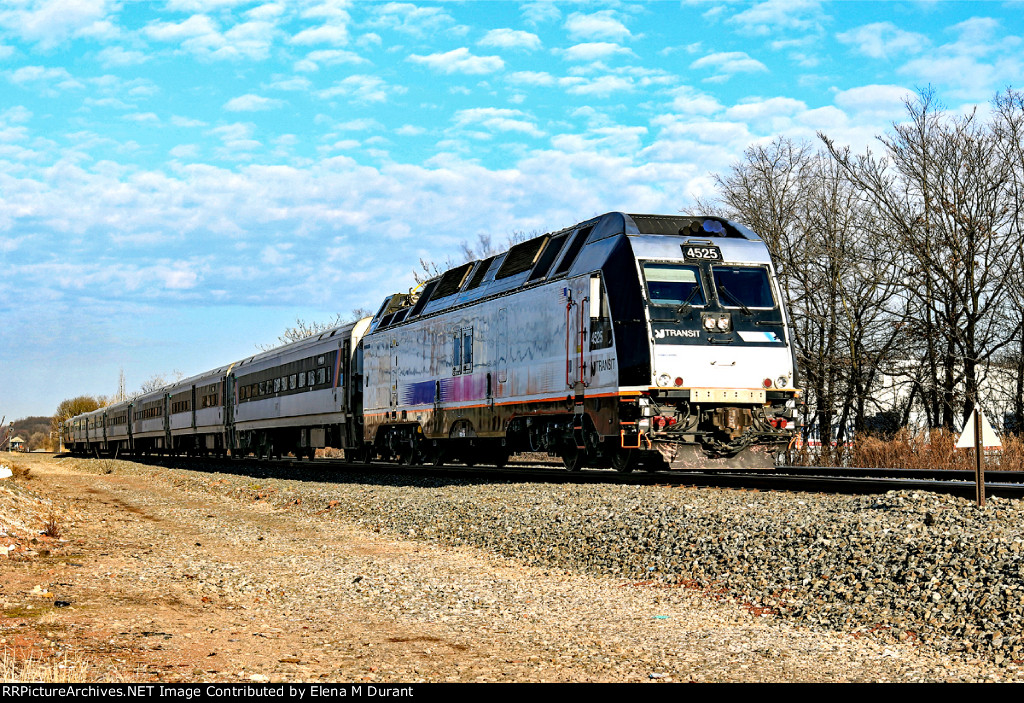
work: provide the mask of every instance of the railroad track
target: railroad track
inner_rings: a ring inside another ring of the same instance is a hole
[[[623,474],[610,469],[590,469],[572,473],[562,470],[560,462],[511,463],[503,468],[482,465],[471,467],[460,464],[450,464],[439,467],[422,465],[400,466],[382,462],[359,463],[338,459],[297,460],[293,459],[261,460],[247,458],[234,460],[149,457],[148,463],[173,468],[195,469],[270,478],[286,478],[295,480],[330,481],[348,473],[386,473],[401,481],[401,476],[463,479],[481,481],[565,483],[612,483],[620,485],[658,485],[854,494],[874,494],[897,490],[918,490],[974,498],[976,491],[973,472],[953,470],[941,471],[875,468],[784,467],[771,471],[759,470],[706,471],[684,470]],[[1024,472],[986,470],[986,495],[1008,498],[1024,498]]]

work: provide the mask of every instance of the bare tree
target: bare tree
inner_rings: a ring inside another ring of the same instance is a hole
[[[449,270],[466,262],[487,258],[506,250],[516,244],[542,234],[539,230],[529,233],[517,230],[510,233],[503,243],[496,243],[491,234],[478,234],[476,242],[472,245],[465,241],[461,242],[460,246],[461,254],[457,257],[450,256],[440,262],[419,258],[420,268],[413,271],[413,278],[417,284],[421,284],[444,273]]]
[[[326,321],[307,321],[297,318],[295,326],[286,328],[284,332],[278,336],[277,343],[256,346],[260,349],[265,351],[313,336],[336,327],[354,322],[371,315],[373,313],[364,308],[354,308],[347,317],[339,313],[335,314],[332,318]]]
[[[974,407],[987,362],[1016,335],[1007,335],[1006,303],[1009,295],[1009,268],[1019,253],[1019,237],[1011,236],[1011,169],[997,134],[973,113],[952,117],[941,110],[931,91],[922,91],[916,99],[907,101],[908,122],[894,125],[892,135],[879,138],[885,154],[853,156],[821,134],[830,153],[848,177],[884,218],[905,255],[898,263],[911,307],[906,322],[914,324],[923,343],[924,365],[927,370],[922,389],[929,421],[933,426],[954,427],[958,408],[965,406],[965,417]]]
[[[58,406],[51,420],[51,432],[61,433],[65,421],[77,415],[94,411],[104,405],[96,398],[91,396],[79,396],[74,398],[64,400]]]
[[[874,234],[867,224],[874,214],[827,154],[815,152],[808,143],[779,138],[771,143],[751,146],[725,176],[716,176],[718,201],[700,205],[748,225],[762,237],[772,253],[793,320],[792,338],[807,394],[810,421],[805,431],[817,430],[826,445],[834,437],[841,446],[848,426],[863,427],[867,413],[878,410],[867,405],[870,392],[896,343],[897,334],[888,320],[897,295],[887,262],[891,258],[889,241]]]
[[[163,374],[155,374],[141,384],[139,390],[130,395],[130,399],[134,399],[144,394],[152,392],[168,386],[184,378],[184,373],[179,370],[174,370],[169,375]]]
[[[1010,405],[1013,409],[1007,427],[1018,433],[1024,432],[1024,240],[1024,145],[1024,93],[1009,88],[994,98],[993,129],[1001,145],[1000,149],[1009,164],[1008,201],[1011,218],[1009,226],[1010,236],[1015,238],[1018,244],[1013,260],[1007,268],[1009,307],[1009,317],[1016,330],[1016,338],[1004,356],[1004,367],[1012,370],[1014,380]]]

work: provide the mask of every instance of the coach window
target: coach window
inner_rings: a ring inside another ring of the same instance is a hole
[[[333,369],[330,367],[326,367],[325,372],[326,379],[325,383],[331,383],[333,378]]]
[[[317,381],[319,385],[325,383],[326,373],[325,368],[322,367],[317,370]]]
[[[292,373],[289,377],[289,390],[294,390],[297,386],[297,375]]]
[[[303,371],[298,374],[298,388],[305,388],[306,373]]]
[[[281,379],[279,378],[275,378],[274,381],[274,391],[275,393],[280,391],[281,385]]]

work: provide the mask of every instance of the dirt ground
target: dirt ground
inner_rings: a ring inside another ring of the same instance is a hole
[[[89,682],[423,682],[542,681],[560,682],[986,680],[990,675],[973,664],[958,665],[921,649],[896,644],[882,645],[844,634],[804,631],[700,594],[528,566],[469,548],[452,548],[365,529],[267,498],[273,491],[250,490],[242,497],[222,491],[225,481],[253,482],[245,476],[217,478],[158,469],[104,470],[105,463],[35,454],[15,456],[16,477],[0,481],[0,647],[5,657],[0,680],[38,680],[42,676],[25,672],[26,661],[47,665],[54,676]]]
[[[31,473],[19,485],[43,501],[22,501],[20,513],[33,530],[19,530],[0,539],[7,552],[0,585],[0,648],[20,660],[77,667],[87,681],[193,682],[307,680],[371,681],[427,679],[423,674],[446,672],[445,657],[466,664],[459,669],[473,670],[473,659],[489,663],[498,653],[481,651],[467,657],[466,646],[447,641],[430,627],[419,629],[353,607],[301,613],[280,607],[283,594],[260,593],[261,588],[207,593],[188,587],[197,577],[179,569],[201,550],[202,558],[237,567],[281,559],[289,549],[270,554],[274,546],[304,544],[315,538],[321,550],[385,556],[389,546],[360,540],[344,530],[335,534],[333,544],[324,543],[331,536],[310,530],[309,522],[259,506],[238,506],[215,495],[194,495],[141,477],[85,474],[59,467],[49,455],[31,454],[14,459]],[[227,529],[221,537],[193,521],[198,514],[223,522],[259,520],[260,530],[274,537],[266,553],[261,547],[271,541],[259,536],[250,544],[233,541]],[[167,506],[194,519],[175,519],[159,513]],[[37,533],[52,522],[54,537]],[[132,568],[145,561],[150,568]]]

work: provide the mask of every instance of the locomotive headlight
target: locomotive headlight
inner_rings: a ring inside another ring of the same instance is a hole
[[[671,377],[667,374],[663,373],[658,376],[657,381],[657,385],[660,387],[667,387],[671,385],[672,381]]]
[[[720,331],[728,331],[730,327],[730,317],[724,315],[717,318],[717,326]]]
[[[704,318],[703,323],[706,330],[710,331],[714,330],[716,325],[716,321],[714,317],[709,316]]]
[[[788,382],[788,379],[786,375],[781,375],[776,380],[776,386],[779,388],[785,388]]]

